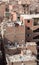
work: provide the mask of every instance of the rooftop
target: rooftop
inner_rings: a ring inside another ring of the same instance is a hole
[[[32,55],[33,56],[27,55],[22,55],[22,57],[19,53],[19,55],[7,56],[5,57],[11,62],[16,62],[27,61],[31,61],[36,60],[36,57]]]
[[[30,15],[19,15],[21,16],[25,19],[30,19],[35,18],[39,18],[39,14],[30,14],[32,15],[28,14]]]

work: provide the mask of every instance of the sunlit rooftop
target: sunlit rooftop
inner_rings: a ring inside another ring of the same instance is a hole
[[[32,55],[33,56],[27,55],[20,55],[19,53],[19,55],[7,56],[7,60],[8,58],[10,62],[16,62],[27,61],[31,61],[36,60],[36,57]]]

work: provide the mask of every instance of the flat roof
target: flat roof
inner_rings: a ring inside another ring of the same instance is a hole
[[[28,55],[22,55],[18,54],[18,55],[6,56],[7,59],[11,62],[16,62],[27,61],[31,61],[36,60],[36,58],[33,54],[32,56]]]
[[[23,14],[24,15],[19,15],[21,16],[25,19],[30,19],[35,18],[39,18],[39,14],[33,14],[29,15],[31,14],[27,15]]]
[[[26,45],[31,45],[32,46],[37,45],[36,42],[26,42]]]

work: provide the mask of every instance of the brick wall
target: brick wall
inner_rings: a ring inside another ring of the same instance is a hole
[[[16,41],[20,43],[24,43],[25,41],[25,31],[24,26],[20,26],[16,27],[12,26],[14,27],[6,27],[6,31],[5,35],[6,39],[10,40],[12,42]],[[23,42],[21,41],[24,40]],[[7,34],[8,34],[8,35],[7,36]]]

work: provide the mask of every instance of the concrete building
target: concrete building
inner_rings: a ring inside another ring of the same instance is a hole
[[[13,1],[14,10],[13,8],[13,11],[16,11],[19,15],[21,12],[21,14],[25,13],[23,14],[32,14],[39,13],[38,11],[39,11],[38,5],[39,7],[39,1],[37,0],[31,0],[33,1],[29,0],[14,0],[16,1],[13,0],[8,1],[12,4]]]
[[[14,23],[10,21],[8,21],[4,26],[3,28],[5,29],[4,36],[4,40],[5,46],[9,47],[7,46],[17,47],[17,45],[20,45],[25,44],[25,26],[23,24],[22,25],[20,21],[18,25],[18,22]],[[10,53],[12,52],[13,54],[14,52],[13,53],[12,51],[8,53],[12,54]],[[14,51],[17,51],[15,50],[17,49],[13,50]],[[17,50],[20,51],[20,49]],[[18,53],[19,53],[19,52],[18,51]]]
[[[10,65],[27,65],[25,64],[30,65],[28,64],[32,65],[31,64],[33,65],[37,65],[36,60],[36,58],[33,54],[32,56],[32,52],[30,50],[26,50],[26,54],[23,55],[23,53],[16,55],[11,55],[13,56],[7,55],[6,54],[7,64]]]
[[[5,17],[6,14],[9,19],[11,17],[12,20],[13,20],[13,12],[16,12],[16,13],[14,17],[16,18],[17,21],[17,16],[19,18],[20,17],[20,14],[36,14],[39,13],[39,7],[38,7],[39,6],[39,1],[38,0],[33,0],[32,2],[31,0],[2,0],[2,2],[0,1],[0,3],[1,5],[0,8],[2,8],[2,9],[0,9],[1,11],[0,15],[2,14],[2,18],[4,16]],[[7,6],[3,5],[3,3],[7,4],[8,6],[7,8],[9,8],[7,10],[9,9],[9,11],[6,13],[6,9],[5,8]],[[6,1],[8,1],[9,3],[6,3]],[[3,6],[2,5],[3,5]],[[2,7],[3,7],[3,8]],[[3,10],[2,9],[3,9]],[[3,11],[3,12],[2,12]],[[17,15],[16,15],[17,14]],[[9,17],[8,16],[9,16]]]
[[[24,21],[25,25],[25,34],[26,32],[25,37],[27,42],[32,42],[30,41],[35,42],[36,42],[37,46],[37,52],[39,49],[39,14],[35,15],[24,15],[20,18]],[[39,56],[39,51],[38,54]],[[24,17],[24,18],[23,19],[23,17]],[[37,23],[36,24],[36,22],[37,22]],[[38,58],[39,58],[39,57],[38,56]]]
[[[39,40],[34,39],[34,37],[39,36],[39,14],[36,15],[33,14],[33,15],[21,15],[21,22],[23,20],[23,24],[24,23],[26,28],[25,29],[26,29],[26,33],[28,38],[29,37],[29,42],[31,38],[30,37],[32,37],[32,40],[31,41],[35,41],[35,42],[38,42]],[[30,34],[30,37],[29,36],[28,34]],[[28,33],[29,32],[29,33]],[[35,32],[35,33],[34,32]],[[27,38],[26,39],[27,39]],[[38,38],[39,39],[39,38]]]
[[[39,11],[39,1],[37,0],[31,0],[33,1],[29,0],[2,0],[2,3],[0,0],[0,22],[2,22],[1,25],[3,23],[4,26],[2,30],[1,28],[1,30],[4,35],[4,42],[6,54],[11,55],[9,56],[6,55],[7,61],[8,61],[8,65],[27,65],[25,64],[29,65],[30,62],[30,65],[32,64],[33,65],[37,65],[37,61],[36,63],[37,59],[36,58],[38,53],[39,56],[39,50],[38,52],[39,48],[39,13],[38,15]],[[28,54],[29,51],[29,56],[27,56]],[[27,51],[28,49],[28,53]],[[20,56],[21,54],[21,58]],[[2,28],[2,25],[1,26]]]

